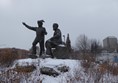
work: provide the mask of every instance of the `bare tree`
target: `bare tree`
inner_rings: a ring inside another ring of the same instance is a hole
[[[89,51],[90,51],[90,40],[86,37],[88,36],[82,35],[81,35],[77,38],[76,45],[80,52],[85,53]]]

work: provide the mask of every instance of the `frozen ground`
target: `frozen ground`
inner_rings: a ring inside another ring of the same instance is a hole
[[[33,72],[32,73],[31,77],[29,78],[27,79],[29,79],[28,83],[32,83],[33,82],[29,80],[33,80],[34,82],[37,82],[37,80],[42,80],[42,83],[50,83],[48,82],[53,83],[67,83],[67,79],[68,81],[69,79],[74,77],[74,69],[75,71],[77,67],[78,71],[80,71],[82,69],[80,65],[80,62],[76,60],[72,60],[66,59],[67,60],[58,59],[54,59],[49,58],[45,59],[25,59],[19,60],[14,64],[14,68],[16,64],[20,66],[32,65],[33,63],[37,68],[37,70]],[[54,68],[54,69],[58,66],[62,66],[65,65],[69,67],[69,72],[63,73],[62,72],[59,76],[55,77],[41,74],[42,75],[38,76],[40,73],[40,71],[38,69],[42,67],[47,67]],[[26,81],[22,82],[25,83],[25,82]],[[34,80],[32,79],[36,79]]]
[[[32,65],[36,66],[36,70],[35,70],[29,74],[25,75],[20,75],[22,76],[18,78],[23,78],[20,81],[20,83],[95,83],[96,79],[99,79],[99,82],[97,83],[118,83],[118,76],[113,76],[112,74],[108,74],[106,71],[105,73],[101,75],[100,73],[95,71],[95,68],[92,68],[88,69],[88,72],[85,72],[85,70],[81,65],[81,60],[77,60],[65,59],[54,59],[48,58],[44,59],[36,58],[38,59],[33,59],[27,58],[29,59],[22,59],[15,61],[13,66],[10,68],[5,68],[7,69],[6,70],[15,68],[17,66],[25,66]],[[69,67],[69,71],[64,73],[60,72],[60,75],[56,77],[52,76],[45,75],[40,73],[40,68],[43,67],[48,67],[52,68],[56,70],[57,66],[58,67],[60,66],[67,66]],[[113,57],[112,56],[113,54],[108,55],[110,56],[110,57],[102,55],[98,58],[100,59],[107,60],[105,59],[110,58],[112,61]],[[7,80],[7,83],[13,83],[2,77],[0,79],[0,80],[3,79]],[[95,65],[92,67],[97,67],[98,64],[94,63],[93,65]],[[10,75],[13,76],[10,78],[14,78],[15,76],[15,74]],[[0,72],[0,76],[2,72],[4,70],[6,69],[1,69],[3,70]],[[16,77],[18,77],[17,75],[16,73]]]

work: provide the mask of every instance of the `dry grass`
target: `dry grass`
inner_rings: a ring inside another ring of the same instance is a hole
[[[109,63],[108,66],[108,72],[113,75],[116,76],[118,75],[118,63]]]
[[[82,67],[88,70],[89,67],[90,69],[95,61],[95,56],[92,56],[94,55],[87,53],[89,54],[83,55],[83,58],[81,64]]]
[[[99,65],[97,70],[101,73],[103,74],[109,70],[108,68],[108,64],[102,63],[104,64],[101,64]]]
[[[0,64],[3,65],[7,65],[8,66],[12,64],[14,60],[18,59],[17,58],[17,54],[15,53],[16,52],[10,49],[5,49],[4,51],[0,51]]]
[[[117,76],[118,74],[118,64],[116,63],[108,64],[110,63],[102,63],[104,64],[100,64],[98,68],[99,72],[104,73],[106,72],[115,76]]]
[[[32,73],[30,72],[33,72],[36,68],[36,67],[32,65],[30,66],[26,66],[28,67],[24,66],[24,67],[18,66],[14,69],[5,70],[0,73],[0,83],[21,83],[21,82],[24,78],[25,82],[26,80],[27,82],[28,83],[28,81],[32,81],[30,82],[34,83],[34,80],[33,79],[29,80],[30,76],[31,78]],[[41,81],[43,80],[38,79],[40,80],[36,80],[39,81],[36,83],[43,83]]]
[[[4,66],[2,65],[6,66],[10,66],[14,61],[14,60],[27,58],[27,56],[29,52],[29,51],[19,49],[11,48],[2,48],[4,49],[0,49],[0,65]]]
[[[19,73],[28,73],[32,72],[37,68],[33,65],[29,66],[17,66],[14,70]]]

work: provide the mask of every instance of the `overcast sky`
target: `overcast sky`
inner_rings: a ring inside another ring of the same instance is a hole
[[[89,38],[94,38],[101,41],[106,37],[109,36],[114,36],[118,38],[118,0],[0,0],[0,47],[14,47],[18,48],[29,49],[30,48],[35,37],[35,32],[32,31],[27,29],[27,28],[22,25],[22,22],[26,22],[29,25],[33,26],[37,26],[37,20],[44,19],[45,21],[44,26],[46,29],[48,33],[47,37],[46,35],[46,40],[50,38],[53,34],[52,25],[54,22],[58,23],[63,35],[67,35],[69,32],[72,45],[75,45],[76,40],[79,35],[84,34]]]

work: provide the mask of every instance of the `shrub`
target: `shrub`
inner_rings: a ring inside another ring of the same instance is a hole
[[[10,49],[2,49],[4,50],[0,50],[0,65],[3,65],[8,66],[12,64],[14,60],[16,60],[18,56],[17,55],[17,54],[14,50]]]
[[[107,63],[100,64],[98,68],[99,72],[101,72],[103,74],[106,72],[115,76],[117,76],[118,74],[118,64],[116,63],[109,64],[109,62],[105,62]]]
[[[109,73],[110,73],[115,76],[117,76],[118,74],[118,64],[117,63],[113,63],[113,64],[108,65],[108,69]]]
[[[19,73],[28,73],[32,72],[37,68],[33,65],[29,66],[16,66],[15,71],[17,71]]]

